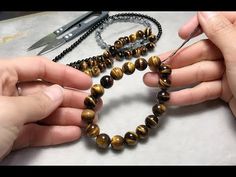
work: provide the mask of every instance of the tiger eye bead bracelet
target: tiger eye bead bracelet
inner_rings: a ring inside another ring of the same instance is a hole
[[[165,102],[169,100],[170,98],[168,91],[167,91],[171,84],[169,77],[171,74],[171,67],[163,63],[158,56],[153,56],[148,59],[148,61],[143,58],[139,58],[133,63],[129,61],[123,64],[122,68],[116,67],[112,68],[110,75],[103,76],[100,80],[100,84],[95,84],[90,88],[91,95],[87,96],[84,101],[86,108],[82,113],[82,119],[86,124],[85,131],[88,137],[95,138],[96,146],[102,149],[108,149],[109,146],[114,150],[118,151],[122,150],[126,146],[135,146],[140,140],[147,139],[150,131],[150,129],[154,129],[158,127],[159,117],[166,112],[166,107]],[[156,98],[157,102],[152,108],[152,114],[148,115],[145,120],[143,124],[138,125],[134,131],[129,131],[124,134],[124,136],[119,135],[115,135],[111,138],[105,133],[101,133],[99,126],[93,122],[95,115],[94,109],[96,108],[97,100],[103,96],[106,89],[108,89],[112,87],[114,83],[114,80],[118,81],[125,75],[130,75],[134,73],[136,69],[140,71],[145,70],[149,66],[149,70],[156,71],[159,75],[159,86],[161,89],[158,93]]]

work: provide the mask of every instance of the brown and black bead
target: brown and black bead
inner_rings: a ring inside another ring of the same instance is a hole
[[[91,123],[93,124],[88,124],[85,131],[86,131],[87,136],[92,137],[90,138],[94,138],[98,136],[100,132],[99,126],[96,124]]]
[[[116,40],[118,41],[115,41],[114,45],[116,49],[119,49],[123,47],[123,44],[121,40]]]
[[[162,89],[168,89],[171,85],[171,83],[170,79],[166,78],[160,78],[159,81],[159,87]]]
[[[135,69],[135,65],[131,62],[127,62],[123,64],[122,68],[123,72],[127,75],[130,75],[134,73]]]
[[[129,132],[126,133],[124,137],[126,144],[132,146],[136,145],[138,140],[138,135],[134,132],[129,131]]]
[[[149,131],[147,126],[145,125],[139,125],[136,129],[136,133],[140,139],[146,139],[148,137],[148,133]]]
[[[94,109],[96,107],[97,101],[94,97],[90,95],[91,96],[87,96],[84,101],[84,106],[85,104],[86,108]]]
[[[150,115],[146,117],[145,121],[145,125],[149,128],[154,129],[152,128],[157,128],[159,120],[158,119],[155,115]]]
[[[141,30],[138,30],[136,33],[136,38],[139,39],[143,38],[144,34],[145,33]]]
[[[101,72],[98,66],[93,66],[91,70],[93,76],[95,77],[99,76],[99,75]]]
[[[104,87],[102,85],[98,84],[94,84],[91,88],[91,90],[90,91],[92,96],[97,99],[103,96],[104,92]]]
[[[161,116],[166,110],[166,106],[164,104],[160,103],[156,104],[155,104],[152,109],[152,111],[155,116]]]
[[[132,55],[132,52],[130,50],[126,50],[122,53],[124,53],[124,57],[127,59],[131,59]]]
[[[150,27],[146,27],[148,28],[145,28],[144,33],[145,37],[147,37],[151,35],[152,33],[152,31]]]
[[[104,149],[108,148],[111,142],[111,140],[109,136],[107,134],[103,133],[101,134],[99,134],[96,139],[96,143],[98,147]]]
[[[115,80],[119,80],[123,77],[123,73],[122,69],[118,67],[114,67],[111,71],[110,73],[111,77]]]
[[[148,39],[150,42],[156,43],[157,41],[157,36],[152,34],[152,35],[149,36]]]
[[[163,103],[169,100],[170,99],[170,95],[166,90],[162,90],[160,91],[159,91],[157,95],[157,99],[159,100],[159,103]]]
[[[148,59],[148,64],[151,71],[158,71],[161,64],[161,62],[160,58],[156,56],[153,56]]]
[[[89,124],[90,123],[92,123],[95,117],[95,113],[94,110],[90,109],[84,109],[82,112],[81,117],[83,121]]]
[[[112,149],[117,150],[123,150],[124,148],[124,144],[125,142],[123,137],[119,135],[116,135],[112,137],[111,141],[111,145]]]
[[[146,60],[143,58],[138,58],[135,62],[135,68],[140,71],[142,71],[146,69],[148,64]]]
[[[155,47],[155,44],[151,42],[150,42],[145,45],[148,50],[149,51],[153,51]]]
[[[129,37],[129,41],[133,43],[133,42],[137,41],[135,40],[137,39],[135,34],[131,34]]]
[[[100,83],[103,87],[107,89],[112,87],[113,83],[113,78],[111,76],[107,75],[103,76],[100,80]]]
[[[162,78],[166,78],[170,76],[172,71],[170,66],[169,65],[165,65],[163,62],[160,66],[159,71]]]

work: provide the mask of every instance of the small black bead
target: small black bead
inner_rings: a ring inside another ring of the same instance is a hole
[[[113,83],[113,78],[111,76],[107,75],[106,75],[102,77],[100,81],[101,85],[105,88],[107,89],[111,87],[112,87]]]

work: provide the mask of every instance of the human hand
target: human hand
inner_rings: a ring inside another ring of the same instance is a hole
[[[83,100],[88,94],[77,89],[84,90],[90,88],[92,83],[91,78],[85,74],[75,69],[65,65],[52,62],[47,59],[40,57],[24,57],[26,58],[21,58],[5,60],[0,60],[0,137],[0,160],[12,150],[18,149],[30,146],[44,146],[60,144],[76,140],[81,136],[81,129],[84,125],[81,121],[81,113],[84,106]],[[16,84],[20,87],[19,92],[17,91]]]
[[[235,26],[236,20],[236,12],[224,12],[220,13],[212,12],[198,12],[190,21],[179,30],[180,37],[186,39],[199,23],[202,29],[198,34],[204,32],[208,38],[197,42],[181,50],[171,59],[167,63],[173,68],[171,78],[172,86],[177,87],[183,87],[186,89],[181,89],[170,93],[170,99],[168,104],[173,105],[180,105],[180,106],[200,103],[209,100],[220,98],[229,104],[231,110],[236,118],[236,51],[236,30]],[[143,80],[146,85],[152,87],[156,87],[158,82],[158,74],[151,72],[145,74]],[[168,52],[159,56],[162,60],[165,58],[172,52]],[[196,86],[189,88],[185,88],[193,84]]]

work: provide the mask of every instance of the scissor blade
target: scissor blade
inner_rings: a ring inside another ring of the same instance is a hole
[[[60,39],[58,39],[53,42],[48,44],[44,49],[40,51],[37,55],[42,55],[49,52],[50,51],[51,51],[59,47],[65,43],[67,42],[62,38]]]
[[[54,33],[52,33],[44,37],[35,43],[30,47],[27,49],[28,51],[38,48],[47,44],[51,42],[56,39],[56,36],[58,36]]]

